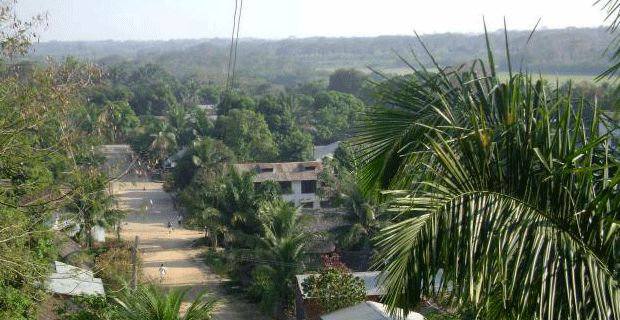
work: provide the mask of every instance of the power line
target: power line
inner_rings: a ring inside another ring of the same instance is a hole
[[[241,17],[243,5],[243,0],[240,0],[239,12],[238,14],[236,32],[236,40],[235,44],[234,57],[232,70],[231,83],[231,87],[234,88],[234,82],[236,67],[237,61],[237,57],[239,38],[239,34]]]
[[[231,42],[229,56],[227,75],[226,86],[226,91],[228,91],[229,87],[231,72],[232,60],[233,56],[234,40],[237,22],[237,20],[238,0],[235,0],[235,8],[233,18],[233,25],[231,37]]]

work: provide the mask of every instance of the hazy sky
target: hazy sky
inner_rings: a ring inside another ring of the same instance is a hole
[[[604,24],[604,13],[592,6],[593,0],[244,0],[240,37],[275,38],[322,36],[370,36],[400,34],[412,34],[413,30],[423,33],[452,32],[482,32],[482,15],[486,17],[490,31],[502,28],[502,18],[506,17],[510,29],[531,29],[539,18],[543,18],[541,25],[548,28],[596,26]],[[49,13],[49,26],[43,33],[42,40],[128,40],[230,37],[235,0],[21,0],[18,5],[18,13],[24,17],[43,12]]]

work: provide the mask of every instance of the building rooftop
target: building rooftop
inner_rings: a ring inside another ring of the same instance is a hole
[[[55,261],[55,272],[50,275],[47,287],[49,291],[56,294],[69,295],[73,296],[78,295],[105,295],[103,284],[101,278],[95,278],[93,273],[91,271],[73,266],[57,261]]]
[[[423,320],[424,318],[421,314],[413,312],[409,313],[406,318],[396,316],[396,317],[390,316],[386,305],[371,301],[366,301],[353,306],[335,311],[321,316],[321,320],[347,320],[351,319],[360,320],[395,320],[399,319],[412,320]],[[396,312],[400,315],[402,314],[402,310],[396,308]]]
[[[333,157],[334,153],[338,147],[341,141],[337,141],[327,145],[315,146],[313,151],[315,160],[319,161],[326,157]]]
[[[322,169],[322,163],[319,161],[307,161],[305,162],[266,163],[253,163],[235,164],[234,167],[240,172],[255,172],[256,174],[254,181],[256,182],[273,181],[294,181],[317,180],[318,176]]]

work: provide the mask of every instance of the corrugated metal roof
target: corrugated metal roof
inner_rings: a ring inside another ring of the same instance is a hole
[[[404,319],[401,317],[391,317],[387,310],[387,306],[383,304],[371,301],[366,301],[350,307],[338,310],[328,314],[320,316],[322,320],[348,320],[352,319],[359,320],[395,320]],[[408,320],[423,320],[424,318],[420,313],[410,312],[405,319]],[[397,313],[402,314],[402,310],[397,309]]]
[[[100,278],[95,278],[93,273],[91,271],[73,266],[57,261],[55,261],[55,272],[50,275],[47,287],[52,293],[67,295],[105,295],[104,287]]]
[[[253,163],[235,164],[234,167],[240,172],[255,172],[256,174],[254,181],[256,182],[273,181],[294,181],[317,180],[318,176],[322,169],[322,163],[319,161],[307,161],[305,162],[266,163]],[[265,171],[270,169],[273,171]]]
[[[340,143],[340,141],[337,141],[327,145],[317,146],[314,147],[314,158],[319,161],[326,157],[333,157],[334,154]]]

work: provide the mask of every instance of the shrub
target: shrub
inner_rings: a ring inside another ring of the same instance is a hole
[[[363,280],[353,275],[339,259],[337,255],[332,256],[323,256],[324,269],[320,271],[317,275],[313,275],[304,280],[302,286],[308,297],[317,299],[322,313],[327,313],[354,305],[366,300],[366,288]]]
[[[252,271],[252,279],[249,287],[248,288],[248,295],[254,300],[259,302],[261,310],[264,312],[270,312],[275,301],[276,288],[273,279],[273,270],[267,267],[263,267],[259,266]]]
[[[66,302],[61,310],[57,310],[59,316],[65,320],[112,320],[117,319],[115,316],[115,308],[114,304],[109,303],[105,297],[88,295],[86,296],[76,296]]]
[[[112,290],[118,290],[122,288],[131,281],[132,272],[131,257],[131,247],[127,244],[121,244],[117,246],[110,247],[102,253],[97,256],[95,260],[95,269],[108,288]],[[138,270],[140,270],[140,260],[138,256]]]

